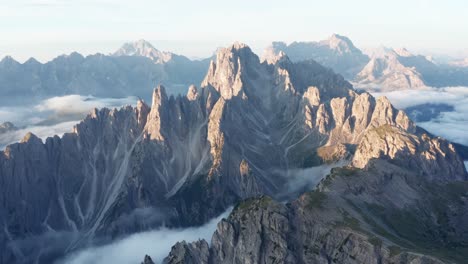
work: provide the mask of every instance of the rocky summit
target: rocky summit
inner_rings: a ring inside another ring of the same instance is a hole
[[[328,39],[316,42],[294,42],[289,45],[283,42],[273,42],[265,51],[263,56],[265,60],[269,60],[279,53],[282,52],[286,53],[292,61],[300,61],[312,59],[323,65],[332,69],[343,76],[348,79],[353,79],[356,74],[369,62],[369,57],[360,50],[354,46],[353,42],[348,38],[344,36],[336,34],[332,34]]]
[[[153,90],[151,106],[140,100],[135,107],[94,110],[71,133],[42,140],[30,133],[22,142],[8,146],[0,155],[0,219],[3,224],[0,236],[0,258],[2,262],[50,263],[65,254],[87,246],[106,242],[129,234],[162,226],[177,227],[201,225],[233,205],[237,205],[229,218],[221,221],[211,241],[181,242],[174,246],[165,262],[172,263],[388,263],[396,262],[431,263],[463,259],[466,245],[466,172],[462,161],[450,143],[420,131],[403,111],[394,108],[385,97],[376,99],[367,93],[358,92],[339,75],[313,61],[292,62],[283,52],[271,60],[261,62],[246,44],[236,43],[220,50],[212,61],[200,88],[191,85],[186,95],[169,96],[162,85]],[[341,160],[347,161],[350,165],[333,171],[312,191],[298,197],[285,187],[294,176],[292,172]],[[153,263],[150,256],[144,258],[144,263]]]
[[[349,38],[338,34],[334,34],[327,39],[321,41],[303,42],[296,41],[289,44],[282,42],[274,42],[264,50],[263,60],[271,61],[281,53],[288,55],[293,62],[305,61],[312,59],[323,65],[332,69],[343,76],[354,84],[356,88],[372,91],[393,91],[411,89],[426,89],[430,87],[461,86],[467,86],[468,82],[466,68],[462,61],[450,63],[440,63],[433,60],[430,56],[426,56],[413,54],[404,48],[396,49],[381,47],[372,51],[368,50],[369,56],[355,46]]]

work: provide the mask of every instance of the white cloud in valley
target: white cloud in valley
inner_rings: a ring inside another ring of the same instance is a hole
[[[182,229],[174,229],[162,228],[152,231],[139,233],[131,235],[126,238],[119,240],[107,245],[86,249],[73,254],[58,262],[60,264],[64,263],[71,264],[99,264],[103,263],[122,264],[130,264],[141,263],[145,255],[150,255],[155,263],[161,263],[164,258],[169,254],[172,246],[178,242],[183,241],[191,242],[203,239],[209,242],[216,228],[218,222],[227,217],[232,210],[230,207],[228,210],[218,217],[211,220],[202,226]]]

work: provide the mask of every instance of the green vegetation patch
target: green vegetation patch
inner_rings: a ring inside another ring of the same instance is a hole
[[[267,196],[259,196],[261,197],[251,198],[247,199],[241,202],[236,206],[235,210],[245,211],[248,210],[257,210],[262,208],[264,209],[268,207],[273,201],[273,199]]]
[[[326,194],[320,191],[316,190],[315,191],[309,192],[306,195],[307,203],[306,208],[310,210],[316,208],[323,208],[324,201],[326,200]]]

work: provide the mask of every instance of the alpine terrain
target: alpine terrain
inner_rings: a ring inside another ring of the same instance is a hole
[[[417,55],[413,54],[404,48],[395,49],[383,47],[378,48],[372,51],[367,55],[353,44],[349,38],[334,33],[329,39],[316,42],[294,42],[289,45],[283,42],[273,42],[264,52],[264,61],[277,56],[282,52],[286,53],[291,60],[295,62],[312,59],[342,75],[348,80],[352,82],[356,88],[372,91],[389,91],[411,89],[424,89],[428,87],[468,86],[468,71],[463,61],[437,61],[429,56]]]
[[[358,91],[340,75],[312,60],[293,61],[283,51],[262,61],[246,44],[236,43],[218,51],[199,87],[191,85],[185,95],[169,96],[163,84],[154,89],[150,105],[140,99],[135,107],[128,106],[118,109],[95,109],[69,133],[42,140],[29,132],[20,143],[10,145],[0,152],[0,259],[1,263],[51,263],[76,250],[106,243],[132,233],[162,227],[183,227],[200,225],[235,205],[233,212],[219,223],[211,241],[182,241],[173,246],[164,262],[170,263],[463,263],[468,257],[468,175],[462,159],[452,144],[417,127],[404,112],[393,107],[386,97],[375,98],[367,92]],[[101,61],[146,60],[153,66],[185,59],[154,50],[142,41],[134,45],[126,45],[111,57],[103,56],[83,58],[78,55],[71,56],[82,63],[90,59]],[[324,178],[310,175],[307,182],[299,186],[292,184],[299,174],[315,166],[333,163],[346,164],[333,170]],[[365,64],[366,56],[352,48],[346,39],[336,36],[328,42],[341,54],[351,53],[349,60]],[[144,263],[153,262],[150,256],[140,256]]]

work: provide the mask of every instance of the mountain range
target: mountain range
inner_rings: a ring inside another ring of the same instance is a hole
[[[323,65],[332,69],[343,76],[347,79],[351,79],[369,62],[369,57],[360,50],[356,48],[350,39],[344,36],[333,34],[329,39],[316,42],[294,42],[288,45],[283,42],[273,42],[270,47],[267,48],[263,56],[265,60],[276,55],[281,51],[287,54],[292,61],[299,61],[312,59]]]
[[[27,98],[21,97],[20,101],[35,101],[49,97],[73,94],[88,95],[99,97],[115,97],[138,96],[149,99],[154,83],[161,83],[167,86],[171,92],[178,93],[192,83],[201,83],[210,59],[202,60],[191,60],[186,57],[167,52],[162,52],[156,49],[148,42],[141,40],[133,43],[126,43],[115,53],[108,55],[100,54],[90,55],[85,57],[75,52],[68,55],[63,55],[43,64],[32,58],[22,64],[7,56],[0,61],[0,102],[4,105],[18,103],[16,99],[23,95],[28,94]]]
[[[186,87],[192,84],[199,85],[207,71],[211,58],[199,60],[191,60],[186,57],[169,52],[160,51],[143,39],[135,42],[127,43],[110,55],[99,54],[84,56],[75,52],[68,55],[63,55],[43,64],[32,58],[21,64],[8,55],[0,61],[0,102],[4,105],[19,103],[17,97],[26,93],[29,97],[20,99],[34,102],[49,97],[73,94],[88,95],[99,97],[115,97],[138,96],[150,101],[151,89],[156,82],[166,86],[169,94],[183,94]],[[435,87],[454,86],[468,86],[468,69],[463,61],[455,61],[443,64],[421,55],[414,55],[404,49],[395,50],[387,48],[381,48],[369,56],[356,47],[348,37],[334,34],[326,40],[315,42],[294,42],[289,45],[283,42],[274,42],[265,51],[262,59],[268,61],[283,52],[294,62],[312,59],[342,75],[358,89],[385,91],[407,89],[419,89],[429,86]]]
[[[354,46],[350,39],[344,36],[334,34],[329,39],[318,42],[294,42],[288,45],[283,42],[275,42],[265,51],[264,60],[277,55],[281,52],[286,53],[294,61],[298,61],[312,59],[342,75],[348,80],[352,82],[355,87],[360,89],[384,91],[410,89],[421,89],[427,87],[468,86],[468,70],[461,61],[448,64],[437,63],[428,57],[420,55],[415,55],[404,49],[394,49],[381,47],[373,51],[370,57]]]
[[[218,51],[216,57],[210,61],[200,87],[190,86],[185,95],[169,95],[162,84],[153,90],[150,107],[143,99],[138,101],[136,107],[127,106],[119,109],[95,109],[69,133],[42,140],[29,132],[20,143],[10,145],[0,152],[0,219],[3,226],[0,235],[0,260],[4,263],[50,263],[79,249],[109,242],[129,234],[163,226],[178,227],[200,225],[235,205],[233,212],[219,223],[211,241],[183,242],[174,245],[165,263],[439,263],[462,260],[467,258],[467,173],[459,152],[452,144],[417,127],[403,111],[394,108],[386,97],[375,98],[367,92],[358,91],[340,75],[312,60],[293,61],[283,52],[262,61],[246,44],[236,43]],[[148,52],[147,45],[135,45],[135,49],[124,47],[123,51],[133,56],[106,57],[102,60],[143,59],[154,65],[164,65],[170,56],[159,56],[157,52]],[[349,164],[335,169],[324,178],[306,173],[312,167],[337,162]],[[296,184],[300,172],[307,174],[307,181]],[[152,59],[133,54],[151,54]]]

